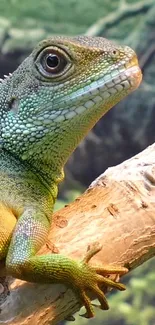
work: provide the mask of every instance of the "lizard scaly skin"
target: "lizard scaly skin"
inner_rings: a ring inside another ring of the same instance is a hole
[[[1,120],[0,137],[1,152],[0,159],[0,259],[6,258],[6,269],[8,274],[27,281],[49,283],[62,282],[73,288],[87,309],[87,318],[94,315],[90,300],[87,295],[87,289],[92,290],[100,302],[102,308],[107,310],[108,306],[105,296],[98,285],[103,284],[123,290],[123,285],[112,281],[104,276],[111,273],[122,274],[126,272],[126,268],[107,268],[88,265],[88,261],[97,251],[90,251],[83,261],[73,260],[59,254],[44,255],[40,256],[36,254],[40,248],[45,242],[50,228],[54,203],[57,196],[57,185],[63,178],[63,167],[67,159],[78,144],[99,119],[113,106],[133,90],[137,88],[141,80],[141,73],[136,56],[133,50],[128,47],[121,47],[103,38],[94,38],[82,36],[70,38],[64,37],[52,37],[39,43],[31,54],[24,61],[13,74],[4,79],[0,85],[0,116]]]

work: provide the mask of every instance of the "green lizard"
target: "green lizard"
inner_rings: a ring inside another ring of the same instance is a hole
[[[36,254],[47,238],[51,222],[53,208],[57,194],[58,183],[63,180],[63,167],[67,159],[78,144],[104,113],[128,94],[139,86],[141,79],[141,74],[136,55],[133,50],[128,47],[121,47],[103,38],[82,37],[69,38],[65,37],[52,37],[39,43],[30,55],[18,68],[14,73],[3,80],[0,85],[0,116],[1,120],[0,137],[1,154],[0,155],[0,260],[6,257],[6,270],[9,275],[32,282],[38,282],[49,283],[62,282],[73,288],[81,301],[86,306],[87,317],[92,317],[94,313],[86,290],[91,289],[100,302],[102,309],[108,309],[108,304],[105,296],[100,287],[101,283],[121,290],[125,289],[123,285],[110,280],[106,275],[111,273],[122,274],[126,272],[125,268],[111,266],[107,268],[89,265],[88,261],[97,251],[90,251],[84,260],[80,261],[73,260],[59,254],[44,255],[40,256]]]

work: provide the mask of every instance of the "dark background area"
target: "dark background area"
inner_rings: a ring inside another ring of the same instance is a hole
[[[154,125],[155,117],[155,0],[138,1],[134,0],[62,0],[29,0],[25,1],[13,0],[0,0],[0,77],[15,70],[22,60],[27,56],[38,41],[50,35],[57,34],[75,35],[80,34],[103,36],[132,47],[138,55],[143,73],[143,81],[139,89],[122,101],[101,119],[71,156],[65,168],[66,178],[60,187],[59,198],[69,200],[73,197],[73,193],[78,193],[85,188],[99,175],[104,172],[106,168],[117,164],[141,151],[155,141],[155,129]],[[126,278],[128,290],[124,293],[112,294],[110,298],[111,310],[105,313],[97,311],[97,317],[91,321],[92,325],[98,324],[115,325],[155,325],[155,313],[154,309],[155,297],[155,262],[153,258],[150,262],[146,263]],[[76,322],[80,324],[90,322],[76,317]]]

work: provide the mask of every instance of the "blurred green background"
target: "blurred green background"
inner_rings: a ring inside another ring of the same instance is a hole
[[[13,71],[30,52],[38,41],[53,34],[60,34],[73,35],[82,34],[103,36],[130,46],[137,52],[143,73],[143,82],[138,90],[126,98],[101,119],[87,137],[75,151],[65,167],[66,179],[60,187],[59,200],[56,205],[56,209],[75,198],[99,175],[108,167],[117,164],[139,152],[155,141],[155,129],[154,125],[155,117],[155,0],[70,0],[0,0],[0,77]],[[87,320],[76,315],[75,325],[83,324],[128,325],[155,325],[155,258],[134,271],[124,279],[128,289],[123,293],[111,293],[109,297],[110,311],[102,312],[96,308],[96,317],[92,320]]]

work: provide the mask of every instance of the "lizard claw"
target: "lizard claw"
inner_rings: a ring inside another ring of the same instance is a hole
[[[98,252],[103,248],[99,245],[95,244],[92,248],[88,250],[84,258],[80,263],[80,267],[82,272],[81,277],[78,281],[78,285],[77,286],[79,291],[79,295],[86,309],[86,313],[83,315],[79,315],[86,318],[91,318],[94,316],[94,312],[93,307],[91,303],[91,301],[86,292],[87,289],[92,291],[95,297],[99,300],[100,304],[100,308],[103,310],[108,310],[109,308],[108,302],[103,291],[100,289],[99,285],[117,289],[123,291],[121,290],[125,290],[125,286],[122,284],[114,281],[107,277],[108,276],[112,274],[119,275],[120,275],[124,274],[128,272],[127,268],[123,267],[117,267],[109,266],[105,267],[99,266],[92,266],[88,265],[89,260]],[[118,276],[115,278],[118,279]]]

